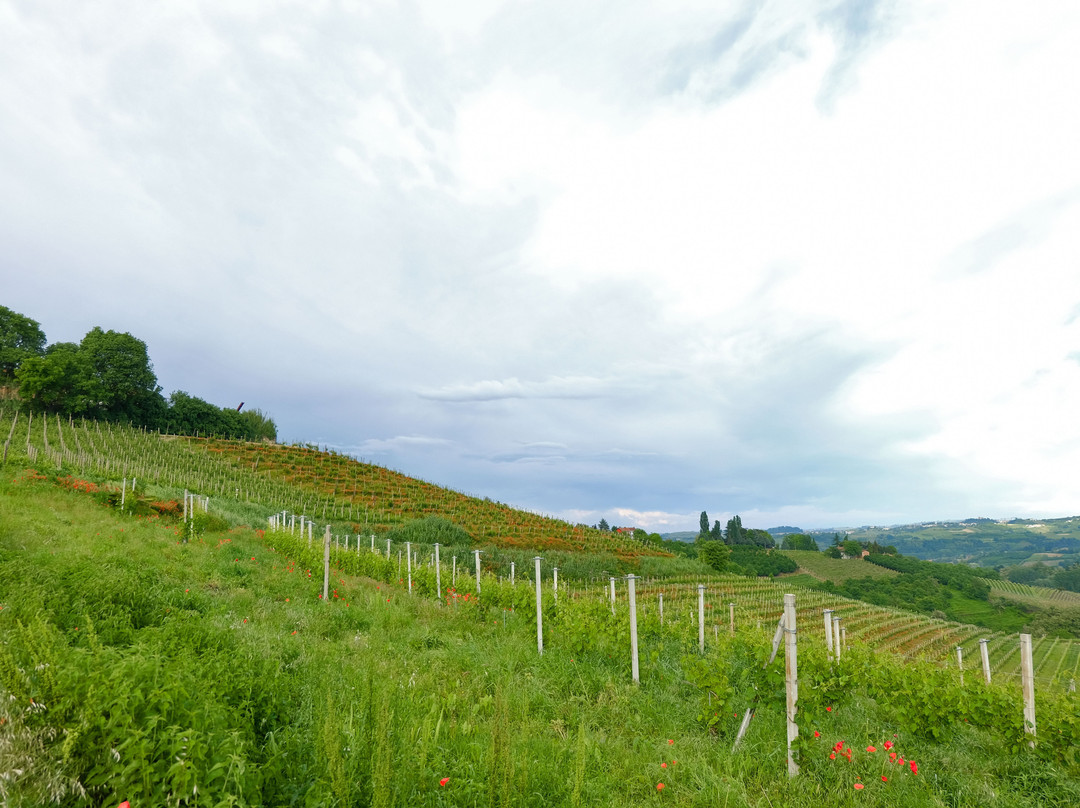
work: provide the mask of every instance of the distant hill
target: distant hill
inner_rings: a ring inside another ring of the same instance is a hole
[[[663,539],[671,541],[681,541],[690,543],[694,542],[698,535],[698,533],[694,531],[678,531],[680,532],[675,532],[660,534]]]
[[[894,546],[900,553],[926,560],[967,563],[985,566],[1006,566],[1042,561],[1049,564],[1066,564],[1080,561],[1080,516],[1052,519],[1014,519],[1006,521],[995,521],[983,517],[960,521],[943,521],[891,526],[865,526],[857,528],[814,530],[807,531],[823,545],[831,542],[834,534],[839,533],[843,538]]]
[[[767,532],[774,536],[780,536],[790,534],[804,533],[805,531],[798,527],[790,526],[779,526],[777,527],[772,527],[767,529]]]

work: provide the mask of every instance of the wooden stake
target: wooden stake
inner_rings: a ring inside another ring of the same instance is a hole
[[[828,660],[832,662],[833,656],[833,640],[832,621],[833,609],[824,609],[824,623],[826,642]]]
[[[434,543],[434,561],[436,576],[436,597],[437,601],[441,601],[442,596],[441,581],[441,570],[439,556],[440,543]]]
[[[698,584],[698,616],[699,652],[704,654],[705,648],[704,621],[704,594],[705,586],[702,584]]]
[[[1025,730],[1032,735],[1033,739],[1029,743],[1032,749],[1035,745],[1036,723],[1034,693],[1034,685],[1031,634],[1020,634],[1021,667],[1024,708]]]
[[[637,621],[636,606],[635,576],[631,574],[627,576],[628,586],[628,592],[630,623],[631,645],[632,680],[635,684],[639,684],[639,667]]]
[[[541,557],[534,557],[535,569],[536,608],[537,626],[537,636],[538,654],[542,655],[543,651],[542,610],[541,583]]]
[[[991,682],[991,673],[987,647],[988,639],[980,639],[979,644],[985,682],[989,685]]]
[[[324,538],[324,579],[323,596],[322,598],[325,603],[328,599],[329,590],[330,550],[330,542],[331,536],[329,523],[326,527]]]
[[[797,651],[795,594],[784,594],[785,667],[787,723],[788,773],[791,778],[799,773],[799,768],[792,755],[791,746],[797,740],[799,732],[796,718],[798,695]]]

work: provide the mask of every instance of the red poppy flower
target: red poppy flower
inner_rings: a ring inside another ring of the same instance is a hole
[[[446,786],[449,780],[449,777],[443,777],[439,782],[440,787],[445,786]]]
[[[815,730],[814,735],[815,739],[816,738],[820,737],[820,732]]]
[[[857,790],[862,790],[865,786],[861,783],[855,783],[853,787]]]
[[[910,768],[913,775],[918,775],[918,770],[917,763],[914,761],[910,761]]]
[[[673,745],[674,744],[674,740],[672,739],[668,739],[668,743],[669,745]]]
[[[866,752],[873,753],[877,751],[875,747],[871,745],[866,748]]]
[[[665,762],[663,762],[659,765],[661,765],[661,768],[667,768],[667,763]]]
[[[881,779],[883,782],[887,782],[888,780],[887,776],[883,775],[882,774]]]
[[[889,741],[885,741],[887,742],[884,742],[884,748],[885,750],[889,750],[894,746],[893,742]]]
[[[657,784],[657,791],[661,791],[665,786],[665,784],[661,782]]]

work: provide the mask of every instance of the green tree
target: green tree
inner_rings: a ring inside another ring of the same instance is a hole
[[[0,387],[9,383],[14,379],[15,373],[27,358],[41,356],[45,353],[46,335],[41,331],[39,323],[0,304]]]
[[[748,543],[743,528],[740,515],[736,515],[728,520],[725,535],[725,540],[728,545],[739,545]]]
[[[844,556],[845,555],[852,558],[860,558],[864,547],[860,542],[853,540],[844,540],[841,545]]]
[[[723,529],[719,521],[720,520],[715,520],[709,534],[710,539],[714,541],[723,541]]]
[[[144,342],[127,333],[105,331],[96,326],[81,340],[80,351],[88,367],[87,391],[97,410],[96,414],[110,420],[123,420],[150,426],[156,426],[152,421],[161,417],[164,411],[164,401]]]
[[[782,549],[789,550],[807,550],[818,551],[818,546],[815,540],[807,534],[799,533],[791,533],[784,536],[782,543]]]
[[[698,558],[713,569],[719,572],[725,571],[728,567],[732,550],[725,544],[719,541],[702,541],[698,547]]]
[[[16,372],[20,395],[31,407],[49,412],[60,412],[72,415],[85,415],[92,411],[92,402],[87,385],[88,369],[78,345],[74,343],[56,343],[48,348],[43,356],[30,356],[24,359]]]
[[[257,409],[250,409],[239,412],[239,418],[244,428],[244,439],[255,441],[263,440],[276,441],[277,437],[277,429],[274,420],[268,415]]]
[[[709,532],[709,518],[706,511],[703,510],[700,515],[699,520],[699,536],[706,536]]]
[[[599,530],[604,531],[609,531],[610,527],[604,518],[601,518],[597,526]]]

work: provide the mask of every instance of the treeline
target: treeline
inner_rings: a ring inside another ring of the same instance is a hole
[[[1003,571],[1004,576],[1010,581],[1027,585],[1053,588],[1075,592],[1080,592],[1080,563],[1062,566],[1051,566],[1040,562],[1030,565],[1014,566]]]
[[[0,305],[0,389],[6,397],[15,398],[30,410],[125,423],[173,434],[206,435],[248,440],[277,439],[275,421],[257,409],[222,408],[179,390],[164,398],[144,342],[129,334],[94,327],[79,341],[48,344],[38,322]]]

